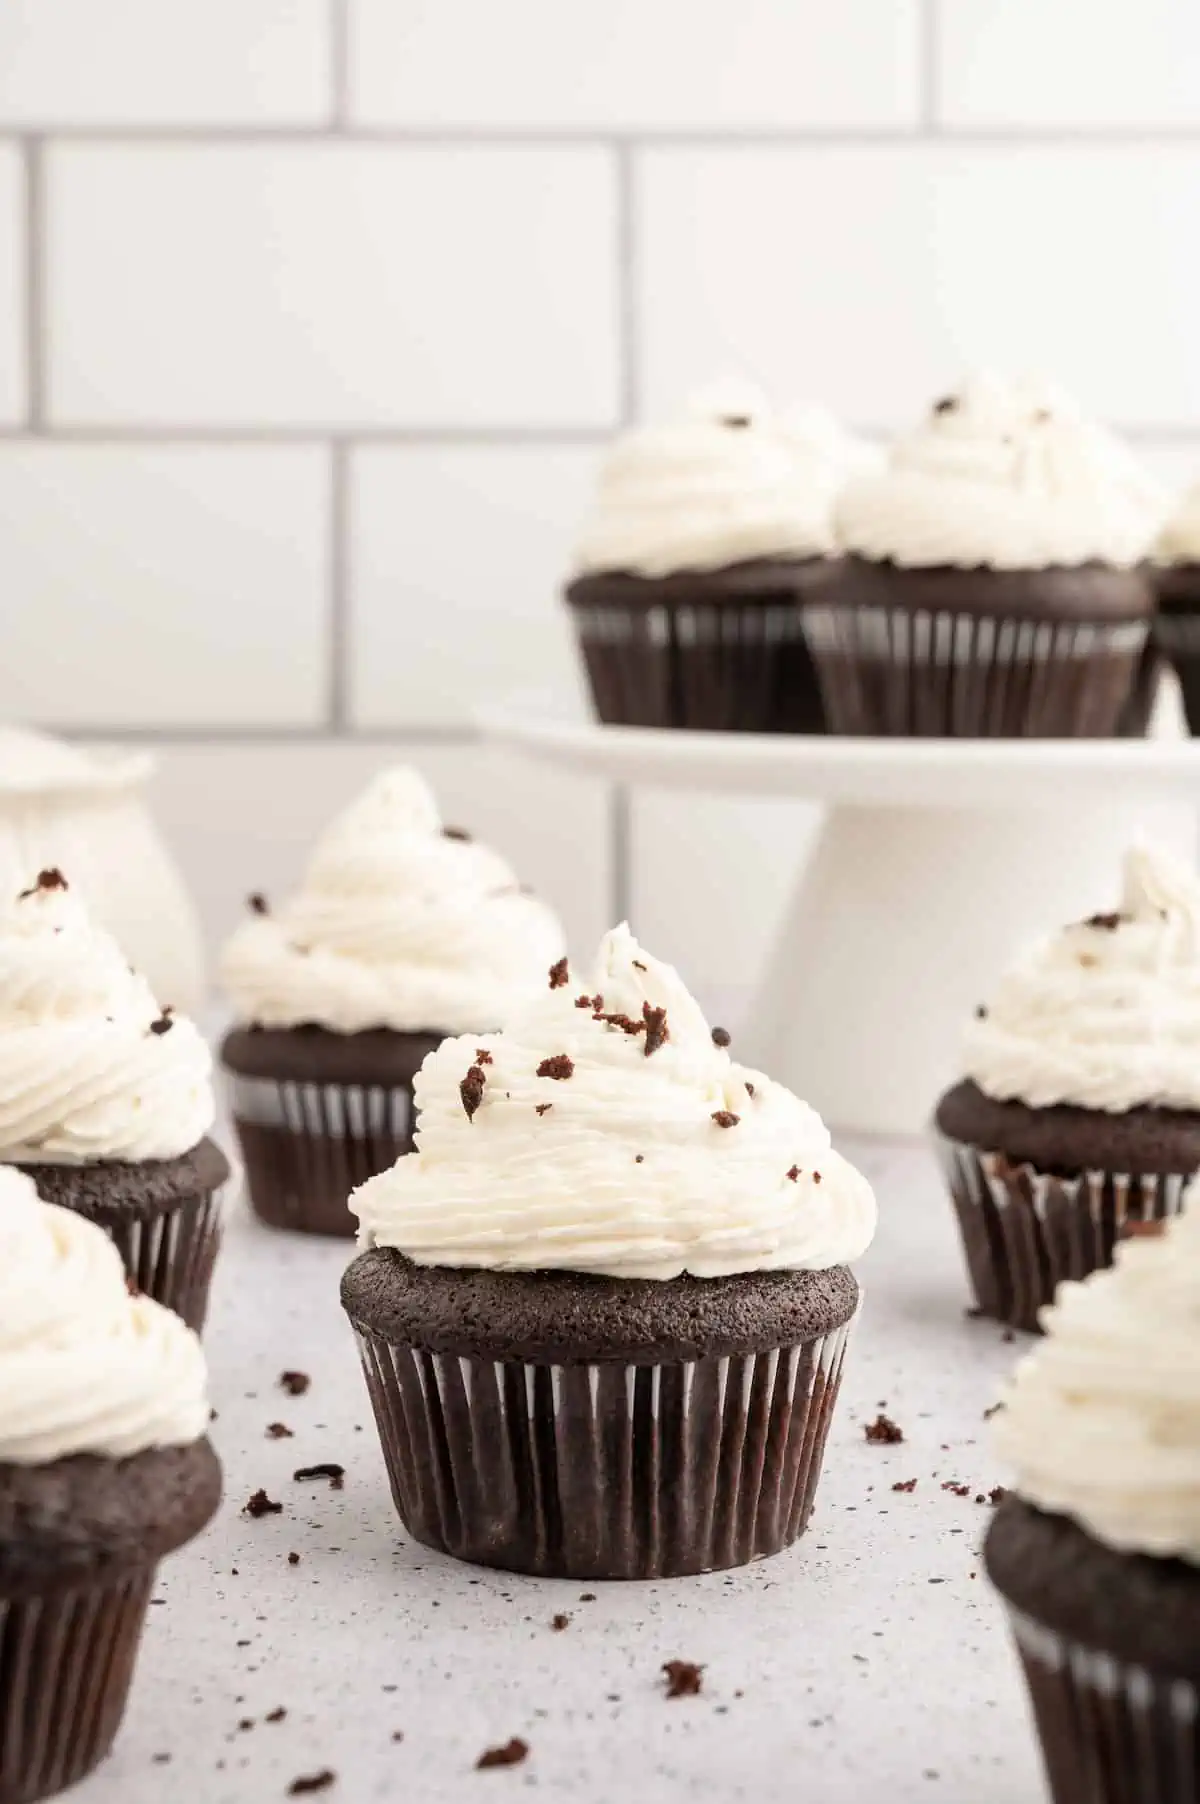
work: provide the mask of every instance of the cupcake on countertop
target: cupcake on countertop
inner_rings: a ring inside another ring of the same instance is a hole
[[[600,719],[617,724],[773,731],[823,731],[820,701],[799,628],[796,598],[822,584],[834,546],[833,505],[843,481],[872,454],[820,409],[775,416],[752,386],[730,383],[696,398],[688,417],[660,426],[639,428],[617,441],[604,465],[593,510],[582,530],[567,591]]]
[[[343,1279],[343,1302],[357,1332],[399,1512],[416,1538],[464,1558],[540,1573],[592,1578],[665,1576],[737,1565],[782,1548],[803,1532],[812,1504],[858,1287],[847,1266],[870,1244],[876,1204],[866,1180],[834,1151],[819,1116],[776,1083],[735,1063],[674,970],[642,951],[624,926],[609,934],[587,979],[560,961],[500,1034],[451,1038],[426,1061],[417,1080],[417,1150],[354,1194],[363,1250]],[[441,1430],[409,1408],[426,1382],[439,1389]],[[463,1452],[447,1462],[423,1438],[427,1429]],[[453,1472],[452,1497],[434,1475]]]
[[[834,731],[939,736],[1105,736],[1118,731],[1135,686],[1155,600],[1147,563],[1164,508],[1164,494],[1114,435],[1089,420],[1056,388],[1010,383],[984,373],[937,403],[922,426],[894,446],[886,468],[848,483],[837,505],[837,530],[845,554],[838,581],[806,612],[806,624]]]
[[[131,1296],[118,1253],[100,1229],[73,1211],[42,1203],[30,1180],[11,1169],[0,1171],[0,1652],[0,1795],[28,1804],[75,1784],[105,1756],[119,1727],[159,1560],[198,1534],[218,1508],[220,1467],[205,1437],[209,1419],[204,1362],[198,1339],[174,1314],[144,1296]]]
[[[941,1098],[935,1118],[978,1302],[984,1312],[1031,1331],[1059,1281],[1107,1265],[1126,1222],[1152,1220],[1177,1212],[1188,1177],[1200,1168],[1200,879],[1162,853],[1139,847],[1126,856],[1120,908],[1065,927],[1021,957],[967,1029],[963,1079]]]
[[[177,1310],[192,1327],[202,1327],[221,1230],[221,1190],[229,1175],[228,1161],[208,1135],[214,1116],[210,1053],[194,1023],[158,1003],[110,935],[93,923],[61,871],[45,870],[0,909],[0,1162],[28,1171],[44,1199],[74,1210],[102,1227],[117,1245],[131,1278],[151,1296]]]
[[[1001,1506],[985,1547],[988,1572],[1009,1606],[1056,1804],[1181,1803],[1200,1794],[1200,1457],[1200,1211],[1194,1202],[1155,1237],[1137,1237],[1118,1248],[1114,1269],[1063,1286],[1044,1319],[1045,1340],[1019,1368],[996,1423],[998,1447],[1015,1474],[1015,1491]]]
[[[222,1059],[233,1075],[233,1105],[254,1207],[272,1225],[349,1235],[355,1227],[346,1206],[351,1188],[390,1164],[411,1145],[411,1084],[424,1058],[447,1034],[494,1029],[563,949],[563,930],[547,905],[521,887],[506,861],[459,829],[443,827],[431,792],[415,770],[384,771],[327,830],[316,846],[300,889],[280,906],[251,896],[251,913],[225,947],[220,970],[238,1022],[223,1044]]]
[[[1155,578],[1159,607],[1154,629],[1156,642],[1179,676],[1190,732],[1200,732],[1200,482],[1186,492],[1168,518],[1157,540]]]

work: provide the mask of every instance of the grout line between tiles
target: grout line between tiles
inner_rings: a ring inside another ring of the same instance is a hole
[[[166,424],[96,425],[53,424],[54,438],[70,444],[148,444],[251,445],[328,444],[332,435],[347,445],[474,447],[594,445],[608,441],[611,427],[533,427],[520,425],[497,427],[396,427],[350,426],[327,423],[322,424],[185,426]],[[0,426],[0,442],[29,437],[28,426]]]
[[[924,135],[928,137],[940,136],[940,105],[939,52],[941,23],[940,12],[940,0],[919,0],[920,10],[918,21],[919,49],[920,119]]]
[[[328,717],[330,729],[338,735],[345,734],[349,717],[349,683],[350,635],[352,628],[349,529],[349,450],[345,442],[334,440],[329,446],[328,589]]]
[[[39,137],[31,136],[22,140],[25,181],[24,246],[24,352],[26,383],[26,431],[38,435],[44,430],[46,405],[45,316],[45,227],[43,146]]]
[[[635,150],[627,144],[613,146],[616,161],[617,301],[618,312],[617,327],[619,358],[619,418],[622,425],[628,428],[638,417],[641,385],[640,328],[637,291],[637,171]]]
[[[350,116],[350,60],[349,56],[350,12],[350,0],[327,0],[330,62],[330,128],[339,135],[347,132]]]
[[[82,740],[117,745],[160,745],[218,749],[243,745],[362,746],[395,744],[474,745],[482,738],[478,730],[472,726],[440,725],[355,728],[341,733],[328,726],[294,727],[258,727],[244,724],[221,727],[161,725],[129,726],[74,724],[66,725],[40,719],[35,723],[40,730],[76,741]]]
[[[433,148],[606,149],[615,144],[636,148],[718,152],[729,149],[884,148],[923,148],[931,134],[921,126],[887,126],[654,128],[650,126],[510,128],[495,125],[427,128],[354,124],[332,132],[329,125],[83,126],[46,120],[21,128],[0,129],[0,143],[50,138],[74,145],[237,147],[263,145],[371,144]],[[1200,146],[1200,125],[1031,126],[942,126],[933,121],[938,145],[950,148],[1051,148],[1094,145],[1114,148]]]

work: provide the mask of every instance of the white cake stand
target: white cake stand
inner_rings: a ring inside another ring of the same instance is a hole
[[[951,741],[765,736],[607,727],[513,707],[487,713],[482,722],[486,734],[527,755],[631,785],[817,801],[826,809],[757,999],[738,1035],[739,1055],[786,1083],[842,1130],[907,1134],[920,1131],[940,1090],[953,1079],[962,1025],[1021,942],[1085,914],[1115,906],[1120,854],[1140,835],[1194,860],[1200,807],[1200,740]]]

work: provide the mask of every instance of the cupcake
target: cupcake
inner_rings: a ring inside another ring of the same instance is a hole
[[[1119,1248],[1114,1269],[1062,1287],[1044,1322],[1046,1339],[1019,1369],[997,1422],[999,1447],[1015,1474],[1015,1490],[1002,1504],[986,1541],[986,1570],[1007,1605],[1029,1689],[1054,1804],[1194,1804],[1200,1793],[1200,1212],[1193,1205],[1157,1238],[1138,1238]]]
[[[1062,1279],[1078,1279],[1111,1262],[1115,1242],[1126,1228],[1177,1213],[1188,1178],[1200,1168],[1200,881],[1162,854],[1139,848],[1126,855],[1121,908],[1068,926],[1020,959],[970,1025],[965,1042],[965,1078],[942,1097],[934,1118],[978,1306],[986,1314],[1031,1332]]]
[[[346,1203],[351,1191],[412,1147],[412,1078],[445,1035],[497,1028],[517,995],[543,978],[547,963],[564,952],[561,927],[547,906],[519,886],[507,862],[459,829],[442,827],[430,789],[414,770],[387,770],[330,826],[314,850],[301,890],[276,910],[252,895],[249,918],[227,943],[220,970],[238,1020],[222,1046],[222,1060],[232,1079],[232,1105],[253,1208],[271,1226],[350,1237],[355,1225]]]
[[[821,732],[825,725],[820,693],[801,629],[798,604],[802,596],[822,593],[831,567],[834,498],[863,450],[827,415],[813,410],[784,419],[772,417],[755,391],[737,389],[698,400],[689,419],[634,431],[617,442],[602,471],[596,503],[582,533],[566,592],[600,720],[613,724],[770,732]]]
[[[1155,641],[1179,677],[1189,728],[1193,734],[1200,732],[1200,483],[1189,490],[1167,521],[1157,542],[1155,580],[1160,605],[1154,628]]]
[[[397,1509],[417,1540],[462,1559],[529,1573],[586,1579],[663,1577],[733,1567],[779,1551],[801,1535],[811,1511],[859,1288],[847,1265],[868,1247],[876,1211],[868,1182],[835,1152],[817,1114],[771,1080],[736,1064],[674,971],[643,952],[623,926],[603,941],[595,974],[583,981],[562,960],[500,1034],[451,1038],[426,1061],[417,1080],[417,1149],[354,1194],[363,1248],[344,1276],[341,1297],[357,1337]]]
[[[221,1234],[223,1190],[230,1173],[227,1159],[208,1135],[214,1116],[210,1053],[193,1022],[160,1005],[109,934],[96,926],[60,871],[49,868],[0,909],[0,1161],[28,1172],[44,1200],[74,1211],[103,1228],[116,1245],[134,1284],[201,1330]]]
[[[78,1782],[105,1757],[120,1726],[159,1561],[199,1533],[216,1511],[222,1486],[217,1459],[205,1437],[209,1417],[204,1360],[197,1337],[171,1312],[143,1296],[131,1296],[117,1251],[99,1228],[73,1211],[41,1203],[32,1182],[12,1169],[0,1172],[0,1801],[31,1804]]]
[[[1147,560],[1162,510],[1162,494],[1116,438],[1084,418],[1062,395],[979,376],[936,404],[924,425],[893,448],[887,468],[848,483],[836,509],[839,540],[846,554],[836,584],[806,604],[805,626],[833,731],[854,734],[937,736],[1107,736],[1128,729],[1155,602]]]

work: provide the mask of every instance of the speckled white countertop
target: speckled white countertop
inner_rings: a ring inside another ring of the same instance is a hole
[[[795,1550],[742,1573],[646,1585],[587,1585],[529,1580],[457,1565],[407,1542],[393,1511],[353,1345],[336,1296],[346,1248],[271,1234],[238,1211],[223,1255],[208,1341],[228,1501],[209,1534],[163,1568],[129,1715],[112,1759],[73,1796],[82,1804],[268,1804],[300,1776],[332,1769],[329,1804],[450,1804],[536,1792],[582,1804],[788,1799],[827,1804],[1018,1804],[1044,1795],[1017,1671],[977,1553],[990,1508],[973,1500],[1002,1476],[988,1448],[983,1412],[1018,1350],[995,1325],[969,1321],[949,1207],[924,1149],[878,1145],[857,1152],[878,1187],[883,1225],[864,1269],[868,1301],[853,1344],[811,1529]],[[658,1681],[662,1662],[677,1658],[705,1664],[702,1695],[668,1702]],[[531,1747],[522,1766],[477,1773],[480,1752],[517,1735]],[[901,1446],[868,1446],[862,1428],[883,1402],[906,1436]],[[292,1481],[293,1469],[327,1460],[345,1465],[345,1490]],[[260,1485],[286,1506],[282,1515],[250,1521],[241,1506]],[[312,1375],[307,1396],[286,1397],[276,1380],[287,1367]],[[271,1421],[289,1424],[294,1439],[266,1439]],[[971,1486],[967,1499],[940,1488],[947,1480]],[[893,1482],[917,1478],[914,1494],[894,1494]]]

